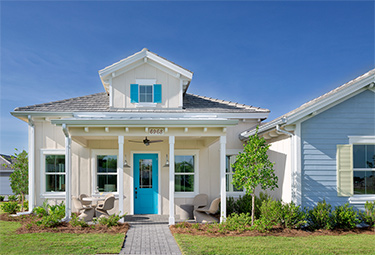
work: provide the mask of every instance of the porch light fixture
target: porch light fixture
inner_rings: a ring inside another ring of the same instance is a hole
[[[124,162],[123,167],[125,168],[129,168],[132,166],[128,165],[126,158],[126,155],[124,158]]]
[[[164,166],[162,167],[169,167],[168,153],[167,155],[166,153],[166,162]]]

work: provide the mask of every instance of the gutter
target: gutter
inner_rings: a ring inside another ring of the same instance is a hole
[[[282,133],[290,136],[291,138],[293,135],[293,134],[287,131],[283,130],[280,128],[280,124],[277,124],[276,126],[276,130],[278,133]]]

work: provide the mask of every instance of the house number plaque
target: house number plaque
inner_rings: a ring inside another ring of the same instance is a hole
[[[163,128],[150,128],[149,130],[149,134],[152,135],[164,135],[164,131],[165,132]]]

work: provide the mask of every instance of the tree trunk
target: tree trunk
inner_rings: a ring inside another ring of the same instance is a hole
[[[252,227],[254,225],[254,221],[255,207],[255,188],[252,193],[252,210],[251,219],[251,223]]]

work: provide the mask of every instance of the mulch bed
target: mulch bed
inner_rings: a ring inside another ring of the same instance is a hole
[[[196,227],[197,225],[188,223],[184,223],[184,227],[173,225],[175,226],[170,226],[170,229],[173,234],[180,234],[197,235],[213,237],[228,236],[272,236],[295,237],[318,236],[328,236],[326,235],[334,236],[352,234],[360,234],[375,235],[375,230],[368,228],[358,228],[350,230],[323,230],[309,231],[298,229],[290,229],[278,227],[275,227],[267,232],[261,232],[254,230],[250,230],[242,232],[236,231],[227,231],[224,233],[218,231],[213,225],[207,224],[199,224],[199,228]],[[196,226],[194,227],[192,225]]]
[[[89,227],[84,227],[77,226],[75,227],[66,222],[62,222],[59,226],[52,228],[43,228],[36,225],[35,226],[35,222],[40,219],[34,215],[26,215],[14,217],[6,214],[0,214],[0,220],[7,221],[16,221],[21,223],[23,225],[17,229],[16,233],[20,234],[29,233],[40,233],[44,232],[63,233],[73,233],[77,234],[96,233],[104,233],[115,234],[122,233],[126,234],[129,228],[129,224],[125,223],[121,223],[117,226],[108,227],[103,225],[98,224],[94,225],[89,225]]]

